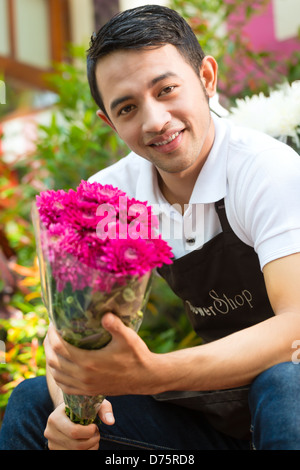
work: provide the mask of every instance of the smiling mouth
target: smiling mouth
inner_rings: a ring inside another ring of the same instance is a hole
[[[180,134],[180,132],[175,132],[175,133],[168,138],[168,139],[161,142],[152,144],[154,146],[162,146],[167,144],[173,141]]]

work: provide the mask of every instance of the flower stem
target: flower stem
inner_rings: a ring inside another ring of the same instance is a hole
[[[93,419],[82,419],[78,418],[75,414],[69,407],[65,407],[65,412],[66,414],[73,423],[84,425],[88,425],[95,422],[95,420]]]

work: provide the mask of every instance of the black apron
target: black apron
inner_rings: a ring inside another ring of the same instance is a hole
[[[201,249],[195,250],[180,258],[174,260],[173,264],[164,266],[157,271],[164,278],[177,296],[183,300],[187,315],[196,333],[202,338],[204,343],[211,342],[260,322],[274,315],[266,291],[263,275],[260,268],[258,257],[253,248],[242,242],[235,234],[231,228],[225,212],[224,199],[214,204],[222,226],[222,232],[203,245]],[[250,415],[248,404],[248,386],[233,389],[204,392],[167,392],[154,396],[159,400],[167,400],[182,406],[202,411],[210,423],[218,430],[234,437],[245,439],[249,439]]]

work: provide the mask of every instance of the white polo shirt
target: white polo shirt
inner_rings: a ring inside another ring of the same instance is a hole
[[[212,149],[198,177],[189,202],[183,215],[179,212],[178,208],[170,205],[161,193],[158,185],[156,169],[150,162],[132,152],[118,162],[95,174],[88,180],[113,185],[126,192],[129,196],[150,203],[159,217],[162,236],[172,247],[175,258],[179,258],[194,249],[199,249],[208,241],[222,231],[214,206],[215,202],[224,198],[227,217],[232,228],[238,237],[245,243],[253,247],[259,257],[261,268],[270,261],[300,251],[300,157],[291,148],[268,136],[256,131],[236,126],[227,120],[213,115],[216,133]]]

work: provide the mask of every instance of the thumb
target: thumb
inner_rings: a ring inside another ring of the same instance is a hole
[[[114,424],[115,420],[113,412],[111,403],[108,400],[104,399],[104,400],[102,403],[98,412],[98,415],[101,421],[108,425],[110,425]]]
[[[116,315],[112,313],[107,313],[103,316],[102,320],[102,324],[103,328],[109,332],[112,336],[116,336],[118,335],[123,336],[126,334],[127,328],[120,318]]]

